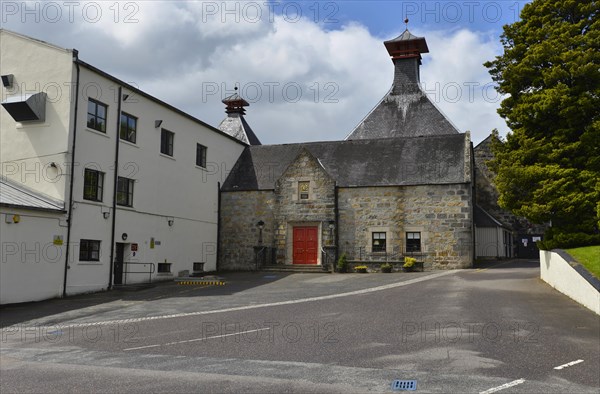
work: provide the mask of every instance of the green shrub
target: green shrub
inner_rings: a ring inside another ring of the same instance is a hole
[[[391,273],[393,269],[393,265],[389,264],[390,263],[385,263],[380,266],[382,274],[383,273]]]
[[[348,266],[347,257],[345,253],[339,257],[337,264],[337,271],[343,273],[347,271]]]
[[[570,233],[565,233],[551,234],[550,232],[551,237],[542,241],[538,241],[536,244],[540,250],[550,250],[558,248],[562,249],[596,245],[600,244],[600,234]]]

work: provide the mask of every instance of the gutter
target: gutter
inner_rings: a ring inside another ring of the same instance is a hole
[[[113,191],[112,214],[111,237],[110,267],[109,272],[109,277],[107,289],[109,290],[112,288],[113,280],[114,261],[115,245],[116,214],[118,176],[119,162],[120,132],[120,122],[122,98],[122,87],[119,85],[118,92],[118,103],[116,125],[116,142],[115,151],[114,170]]]
[[[73,135],[71,165],[71,173],[70,177],[68,210],[67,227],[67,236],[64,271],[63,280],[63,289],[62,296],[66,298],[67,292],[67,279],[70,259],[71,239],[73,208],[74,182],[75,160],[77,130],[78,112],[79,92],[80,74],[80,67],[78,61],[78,50],[74,49],[73,50],[74,63],[76,68],[76,85],[73,125]]]

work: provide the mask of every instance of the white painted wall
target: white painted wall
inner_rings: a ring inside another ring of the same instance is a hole
[[[0,207],[0,233],[2,237],[1,245],[0,270],[0,304],[35,301],[62,296],[62,291],[66,246],[66,241],[61,245],[54,245],[54,236],[62,236],[66,240],[66,217],[63,213]],[[20,217],[20,223],[6,223],[6,215],[12,216],[17,213]]]
[[[71,96],[73,73],[72,52],[43,42],[31,39],[5,30],[0,30],[0,75],[14,74],[13,88],[7,89],[0,85],[0,97],[3,102],[9,97],[23,97],[28,93],[47,92],[46,113],[46,122],[16,122],[4,108],[0,108],[0,146],[1,174],[32,189],[60,200],[65,200],[69,159],[68,152],[71,107],[73,102]],[[58,169],[50,167],[51,162],[56,162]]]
[[[540,250],[540,278],[560,292],[566,295],[591,310],[600,315],[600,293],[564,260],[559,254],[554,252]]]
[[[193,262],[205,262],[205,270],[216,270],[218,182],[223,182],[245,146],[162,105],[124,88],[123,93],[130,96],[122,105],[122,111],[138,118],[136,144],[120,140],[119,175],[135,180],[133,208],[118,206],[116,216],[116,242],[126,242],[126,261],[151,264],[170,262],[172,275],[153,273],[152,280],[169,279],[182,270],[192,270]],[[79,107],[74,194],[75,208],[73,212],[73,244],[82,239],[101,240],[101,257],[99,263],[79,262],[77,253],[70,263],[67,290],[69,294],[106,289],[109,281],[111,218],[103,219],[102,212],[112,210],[115,145],[117,135],[117,83],[85,67],[81,67],[80,85],[90,87],[79,97]],[[99,203],[83,200],[84,168],[93,168],[105,172],[103,201]],[[108,105],[107,134],[86,128],[86,115],[89,96]],[[161,128],[175,133],[173,158],[160,153]],[[207,146],[207,169],[196,167],[196,143]],[[148,281],[148,274],[129,274],[125,279],[127,283]],[[129,271],[145,271],[146,266],[130,266]],[[132,243],[139,245],[134,257],[130,249]],[[155,120],[163,120],[161,127],[155,129]],[[174,218],[173,227],[168,226],[168,218]],[[122,240],[122,233],[128,234],[127,240]],[[151,238],[158,242],[151,248]]]
[[[109,284],[112,216],[116,217],[116,242],[127,242],[126,259],[133,262],[172,263],[171,272],[176,275],[181,270],[192,270],[192,262],[205,262],[205,270],[216,269],[218,184],[224,181],[243,150],[244,145],[163,104],[127,89],[122,90],[131,97],[122,104],[122,111],[138,118],[136,144],[121,141],[118,174],[135,180],[133,208],[118,207],[116,213],[112,211],[115,151],[118,134],[117,92],[120,83],[85,66],[81,66],[78,106],[77,125],[73,125],[75,97],[68,88],[75,83],[76,71],[70,51],[3,30],[0,39],[0,73],[15,75],[15,90],[1,89],[2,98],[35,90],[47,92],[46,121],[42,124],[18,125],[4,109],[0,109],[2,174],[35,190],[61,200],[68,206],[70,177],[72,172],[74,183],[72,231],[67,280],[67,294],[105,290]],[[83,200],[84,168],[93,168],[105,172],[103,202]],[[108,105],[107,132],[101,133],[87,128],[87,107],[89,96]],[[79,244],[81,239],[101,240],[100,262],[79,262]],[[163,120],[162,127],[175,133],[173,158],[160,155],[160,128],[155,128],[155,120]],[[2,288],[11,294],[23,283],[21,277],[30,275],[28,269],[15,271],[8,267],[2,279],[12,285]],[[20,232],[19,241],[38,242],[45,240],[51,225],[39,224],[40,233]],[[207,147],[207,169],[195,166],[197,142]],[[52,284],[53,291],[44,290],[44,285],[34,291],[32,297],[50,298],[61,294]],[[77,146],[75,152],[75,166],[70,170],[73,129],[77,128]],[[132,274],[126,278],[127,283],[146,281],[147,275]],[[42,278],[54,284],[54,273],[44,271]],[[168,279],[173,275],[153,273],[153,280]],[[58,163],[58,170],[50,169],[49,162]],[[131,243],[139,244],[134,257]],[[168,226],[167,218],[174,218],[173,226]],[[126,241],[120,240],[123,233],[129,234]],[[108,219],[103,218],[103,212],[111,212]],[[154,249],[150,247],[152,237],[156,241]]]
[[[507,253],[507,248],[505,244],[505,237],[503,233],[507,231],[500,227],[475,227],[476,243],[476,257],[492,257],[496,258],[498,257],[502,258],[506,257],[510,257]],[[506,236],[510,237],[510,233]]]

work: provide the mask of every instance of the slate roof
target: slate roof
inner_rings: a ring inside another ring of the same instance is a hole
[[[476,227],[484,228],[487,227],[505,227],[504,225],[481,207],[477,203],[474,207],[474,222]]]
[[[236,113],[231,113],[224,119],[218,127],[218,129],[233,137],[246,144],[253,145],[261,145],[260,141],[247,122],[242,114]]]
[[[403,137],[426,136],[453,134],[460,133],[457,129],[420,89],[415,93],[393,94],[393,87],[388,93],[376,106],[357,126],[346,138],[346,140]]]
[[[55,200],[49,197],[18,184],[9,180],[4,177],[0,177],[0,205],[18,208],[26,208],[57,211],[64,211],[64,206],[63,202]]]
[[[466,150],[469,146],[468,134],[451,134],[442,136],[323,142],[253,146],[246,147],[222,187],[222,191],[263,190],[274,190],[276,182],[304,148],[318,159],[327,173],[342,187],[465,183],[470,181],[465,165]]]

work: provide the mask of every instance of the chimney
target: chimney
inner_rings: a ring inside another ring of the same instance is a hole
[[[395,66],[394,78],[392,94],[399,95],[409,93],[415,93],[419,91],[420,76],[421,54],[429,52],[426,42],[424,38],[415,36],[409,32],[408,27],[401,35],[394,39],[385,41],[384,44]],[[408,19],[405,19],[405,23],[408,24]]]

